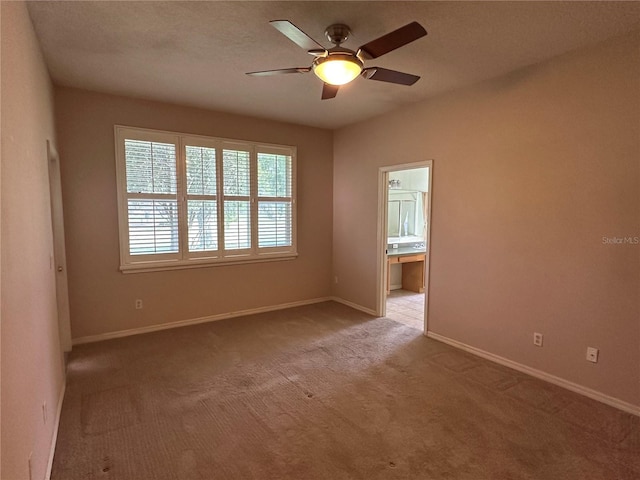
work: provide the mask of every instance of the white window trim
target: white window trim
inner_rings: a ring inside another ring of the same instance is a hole
[[[119,242],[120,248],[120,270],[124,273],[148,272],[179,269],[210,267],[217,265],[228,265],[290,260],[297,258],[297,177],[296,164],[297,150],[295,146],[279,145],[178,133],[174,132],[115,125],[114,129],[118,211]],[[222,180],[222,150],[226,148],[246,151],[250,152],[251,186],[250,191],[251,213],[251,248],[238,250],[221,250],[224,226],[218,228],[218,251],[189,252],[186,223],[187,194],[184,190],[186,170],[185,151],[186,145],[216,148],[217,187],[218,221],[224,225]],[[126,178],[125,139],[172,143],[176,145],[176,170],[177,182],[179,252],[165,254],[131,255],[129,249],[128,198]],[[292,245],[285,247],[266,247],[258,248],[258,201],[266,197],[258,197],[257,180],[257,153],[267,153],[291,156],[291,193]]]

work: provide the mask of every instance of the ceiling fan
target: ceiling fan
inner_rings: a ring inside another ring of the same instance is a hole
[[[247,75],[260,76],[265,76],[294,73],[307,73],[312,71],[324,82],[321,99],[330,99],[335,97],[341,85],[351,82],[359,75],[368,80],[374,80],[404,85],[412,85],[419,80],[419,76],[379,67],[364,67],[364,62],[381,56],[427,35],[426,30],[417,22],[412,22],[383,36],[364,44],[355,51],[340,46],[348,39],[350,32],[349,26],[342,24],[333,24],[326,29],[325,34],[334,47],[327,49],[311,38],[292,23],[287,20],[274,20],[269,23],[288,38],[316,58],[309,67],[297,67],[264,71],[248,72]]]

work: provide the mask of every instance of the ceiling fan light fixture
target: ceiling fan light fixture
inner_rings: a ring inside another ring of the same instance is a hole
[[[414,21],[389,33],[360,46],[356,51],[341,47],[342,43],[346,41],[350,34],[349,26],[342,24],[335,24],[328,26],[325,32],[328,39],[335,46],[328,49],[310,37],[288,20],[273,20],[269,23],[290,40],[315,58],[310,67],[299,67],[249,72],[248,75],[263,76],[298,73],[306,73],[313,70],[314,74],[324,83],[321,98],[323,100],[331,99],[335,97],[341,86],[354,80],[357,76],[361,75],[367,80],[371,80],[409,86],[420,80],[419,76],[409,74],[376,66],[364,69],[364,61],[377,58],[412,42],[426,35],[426,30],[418,22]]]
[[[343,85],[348,83],[355,79],[362,71],[363,65],[358,58],[351,55],[343,54],[336,55],[334,54],[327,57],[319,58],[313,63],[313,70],[317,77],[327,84],[334,85]]]

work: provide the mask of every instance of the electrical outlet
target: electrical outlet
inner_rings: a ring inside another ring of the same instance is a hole
[[[136,299],[135,302],[135,309],[143,309],[143,303],[142,299]]]
[[[399,245],[397,244],[392,244],[392,248],[394,249],[398,249]]]
[[[586,359],[591,362],[596,363],[597,363],[598,359],[599,350],[596,348],[592,347],[588,347],[587,350]]]
[[[533,340],[534,345],[541,347],[543,346],[543,334],[539,333],[534,333]]]
[[[45,400],[42,405],[43,422],[46,426],[47,420],[47,405]]]

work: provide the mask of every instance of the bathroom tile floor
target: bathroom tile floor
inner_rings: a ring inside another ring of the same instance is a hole
[[[400,289],[398,290],[392,290],[387,297],[386,312],[386,317],[410,327],[418,329],[422,331],[424,328],[424,305],[425,295],[405,290]]]

